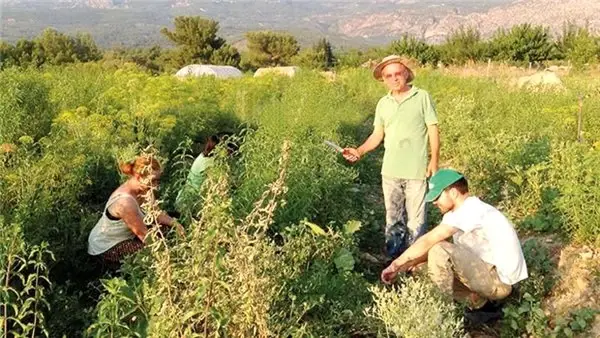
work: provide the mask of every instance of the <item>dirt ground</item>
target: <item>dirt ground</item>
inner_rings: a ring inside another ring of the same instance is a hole
[[[546,314],[552,317],[567,315],[570,312],[582,308],[591,308],[600,309],[600,249],[595,249],[588,246],[574,245],[568,245],[560,250],[557,269],[558,267],[559,280],[553,289],[549,297],[544,300],[543,305]],[[597,315],[592,325],[592,329],[581,337],[600,337],[600,315]]]
[[[564,316],[577,309],[588,308],[600,310],[600,249],[582,245],[572,244],[565,245],[552,236],[537,237],[549,250],[556,266],[558,279],[548,297],[543,300],[542,306],[552,325],[554,319]],[[499,327],[484,328],[469,332],[469,337],[476,338],[483,338],[498,337]],[[576,337],[595,338],[600,337],[600,313],[591,324],[591,329]]]

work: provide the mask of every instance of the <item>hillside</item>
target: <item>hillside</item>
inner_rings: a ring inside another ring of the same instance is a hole
[[[308,44],[320,37],[327,37],[337,46],[355,47],[381,45],[390,42],[405,32],[432,42],[440,42],[452,31],[464,25],[477,27],[487,37],[500,27],[508,27],[525,22],[548,25],[554,33],[560,33],[564,23],[569,21],[582,25],[588,24],[593,30],[600,30],[600,0],[521,0],[513,2],[506,0],[492,0],[485,3],[469,0],[451,0],[445,1],[381,0],[344,2],[336,1],[293,1],[289,0],[269,1],[259,1],[129,0],[6,0],[2,4],[1,27],[2,39],[13,42],[21,38],[31,38],[49,26],[68,33],[80,31],[90,32],[101,46],[108,47],[116,45],[145,46],[152,44],[169,45],[159,32],[161,27],[172,25],[173,17],[180,15],[199,15],[212,18],[220,22],[221,34],[233,42],[241,40],[245,31],[266,29],[273,30],[286,30],[297,36],[302,44]]]
[[[590,28],[596,31],[600,30],[600,1],[592,0],[520,0],[510,4],[496,6],[486,11],[464,14],[457,11],[440,16],[432,15],[423,16],[421,11],[415,9],[409,10],[401,8],[391,13],[376,13],[366,17],[357,17],[344,23],[339,26],[339,32],[345,36],[356,37],[373,37],[380,38],[385,35],[391,38],[406,33],[423,38],[429,42],[438,42],[443,40],[449,32],[458,29],[461,25],[476,27],[485,37],[489,37],[499,28],[509,28],[517,24],[526,23],[549,26],[554,34],[560,34],[564,23],[572,22],[582,26],[588,24]],[[443,5],[431,5],[432,8],[436,6],[447,7]]]

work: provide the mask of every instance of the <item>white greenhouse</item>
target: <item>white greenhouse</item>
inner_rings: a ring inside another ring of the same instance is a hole
[[[180,69],[175,75],[181,78],[191,76],[197,77],[202,76],[214,76],[221,79],[229,78],[242,77],[242,72],[238,69],[231,66],[213,65],[209,65],[191,64],[193,65],[188,65]]]

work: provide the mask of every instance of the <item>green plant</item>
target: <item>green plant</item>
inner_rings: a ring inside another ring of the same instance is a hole
[[[374,297],[374,306],[367,311],[367,315],[375,318],[382,322],[385,334],[400,337],[462,337],[463,333],[463,320],[458,314],[457,307],[446,298],[432,282],[427,279],[405,278],[401,285],[387,288],[372,286],[370,290]]]
[[[554,327],[550,337],[563,338],[573,337],[577,334],[582,333],[589,329],[591,324],[594,320],[595,316],[600,313],[600,309],[582,308],[573,311],[565,317],[556,319]]]
[[[541,26],[533,26],[530,24],[523,24],[511,27],[509,30],[500,29],[490,41],[490,51],[495,60],[506,61],[521,63],[529,62],[536,63],[552,59],[556,53],[555,47],[551,40],[549,29]]]
[[[22,239],[19,224],[7,224],[0,218],[0,333],[3,337],[50,336],[45,321],[47,311],[51,310],[46,299],[47,291],[52,285],[48,277],[47,262],[54,259],[52,252],[48,250],[48,243],[43,243],[38,246],[28,246]]]
[[[503,319],[502,334],[504,336],[517,336],[526,333],[533,336],[544,336],[548,325],[548,319],[541,306],[540,299],[533,296],[528,293],[524,293],[519,304],[510,304],[503,309],[504,315]]]
[[[439,54],[436,48],[414,37],[405,34],[398,40],[394,41],[390,44],[389,51],[391,53],[403,56],[411,57],[419,61],[422,65],[429,64],[436,65],[439,59]]]
[[[538,240],[531,239],[524,242],[522,246],[528,269],[529,277],[519,283],[518,288],[514,291],[509,300],[507,306],[503,309],[504,315],[502,329],[503,334],[509,336],[519,335],[523,333],[536,336],[543,336],[547,330],[548,324],[548,318],[541,306],[541,301],[550,291],[556,280],[554,263],[551,261],[549,250],[542,245]]]
[[[447,37],[445,42],[439,47],[441,56],[441,61],[447,64],[456,64],[460,65],[470,61],[471,62],[479,61],[484,59],[486,50],[486,46],[481,37],[480,32],[472,27],[465,28],[461,26],[458,30],[454,31]]]

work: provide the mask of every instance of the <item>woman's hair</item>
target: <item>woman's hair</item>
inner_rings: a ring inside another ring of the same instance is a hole
[[[225,142],[225,147],[229,155],[237,151],[239,147],[235,143],[231,138],[233,134],[225,132],[210,136],[207,141],[203,150],[202,153],[205,157],[209,157],[213,155],[213,151],[216,147],[216,146],[222,142]]]
[[[134,160],[127,162],[121,163],[119,167],[122,173],[129,176],[133,176],[135,174],[145,176],[157,170],[161,170],[161,166],[157,159],[151,156],[138,156]],[[148,169],[151,168],[151,170]]]
[[[202,153],[205,157],[209,157],[212,156],[212,152],[218,144],[220,141],[219,137],[216,135],[211,135],[208,139],[202,152]]]

